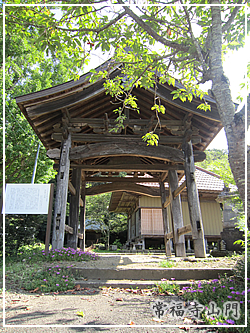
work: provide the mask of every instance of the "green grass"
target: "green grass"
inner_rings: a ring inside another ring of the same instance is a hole
[[[75,279],[70,270],[74,264],[65,265],[65,262],[73,262],[93,260],[97,260],[98,256],[94,253],[90,252],[84,252],[80,250],[75,250],[68,248],[63,248],[60,250],[49,251],[48,257],[45,254],[44,246],[40,246],[36,245],[36,246],[23,247],[16,256],[6,258],[6,285],[7,289],[17,289],[34,290],[42,292],[50,292],[65,291],[73,288]]]
[[[156,288],[159,293],[162,294],[170,294],[168,293],[174,294],[178,294],[180,289],[179,285],[177,285],[174,281],[174,279],[173,278],[171,284],[170,281],[165,279],[162,279],[161,282],[156,284]]]
[[[160,267],[165,268],[171,268],[176,266],[177,265],[173,262],[166,260],[164,260],[160,262],[159,265]]]

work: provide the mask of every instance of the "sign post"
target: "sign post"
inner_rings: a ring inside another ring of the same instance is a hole
[[[45,243],[45,254],[48,255],[51,226],[52,212],[53,206],[54,184],[6,184],[5,199],[5,214],[47,214],[47,223]]]

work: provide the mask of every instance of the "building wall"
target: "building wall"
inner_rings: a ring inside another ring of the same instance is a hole
[[[160,198],[153,198],[142,196],[140,199],[139,204],[141,208],[141,235],[163,235],[163,227],[161,206],[161,202]],[[219,236],[223,230],[222,219],[222,215],[219,203],[212,201],[205,201],[200,203],[203,223],[204,229],[204,234],[208,236],[211,235],[215,235]],[[182,208],[184,226],[190,224],[188,205],[186,201],[182,201]],[[170,206],[168,206],[168,219],[170,223]],[[170,230],[172,232],[172,226],[169,222]],[[185,235],[192,235],[190,233]]]

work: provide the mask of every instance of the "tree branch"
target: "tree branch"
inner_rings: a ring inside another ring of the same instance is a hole
[[[230,29],[231,26],[238,12],[241,7],[240,6],[236,6],[233,11],[227,22],[222,26],[222,33],[224,33],[229,29]],[[237,4],[242,4],[242,0],[238,0]]]
[[[122,4],[125,11],[137,24],[141,27],[152,37],[157,41],[168,47],[173,48],[179,51],[188,52],[189,48],[189,46],[184,45],[173,42],[168,41],[168,40],[161,36],[157,33],[147,24],[139,17],[128,7],[124,5],[124,4],[122,0],[117,0],[119,4]]]
[[[196,39],[193,33],[192,27],[190,19],[189,14],[186,7],[184,5],[183,7],[187,21],[189,26],[189,30],[191,35],[191,37],[194,43],[198,56],[198,58],[200,62],[204,72],[204,75],[207,71],[207,67],[204,60],[201,50],[201,48]],[[182,0],[181,1],[182,5],[183,4]]]

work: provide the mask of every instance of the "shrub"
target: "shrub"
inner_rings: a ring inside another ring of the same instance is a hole
[[[5,248],[6,256],[16,255],[18,251],[22,246],[34,244],[36,241],[36,237],[42,224],[43,224],[45,219],[47,221],[47,215],[6,215],[5,220]],[[3,239],[4,238],[0,237],[0,245],[2,250],[3,243]],[[0,234],[3,234],[3,230],[1,226]]]

